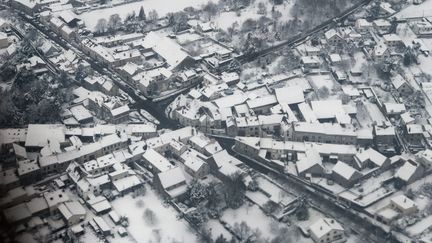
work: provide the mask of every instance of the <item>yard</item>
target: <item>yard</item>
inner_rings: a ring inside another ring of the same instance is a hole
[[[165,204],[161,198],[156,193],[148,187],[145,196],[134,198],[130,195],[116,199],[112,204],[114,209],[119,215],[126,216],[129,220],[129,226],[127,229],[130,235],[138,242],[176,242],[183,242],[187,243],[192,242],[197,242],[197,238],[195,234],[189,226],[187,222],[182,219],[177,218],[177,212],[171,207]],[[148,209],[155,213],[151,220],[147,217],[144,216],[144,212]]]

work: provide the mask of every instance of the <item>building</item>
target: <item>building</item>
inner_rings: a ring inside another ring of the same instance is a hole
[[[396,210],[402,214],[402,215],[406,215],[414,213],[418,211],[418,207],[416,203],[404,195],[398,195],[394,197],[392,197],[390,203],[390,207]]]
[[[323,123],[317,123],[297,122],[292,125],[290,132],[288,136],[293,141],[306,141],[322,143],[345,144],[357,144],[357,133],[352,129],[343,127],[339,124]]]
[[[362,151],[358,153],[354,156],[354,160],[353,167],[359,170],[361,170],[367,168],[376,168],[385,169],[389,167],[390,165],[390,159],[380,153],[372,148],[368,148],[368,149]]]
[[[173,167],[175,168],[158,173],[154,178],[154,184],[157,189],[167,197],[174,199],[180,197],[186,193],[187,189],[187,184],[186,179],[181,168],[179,167]]]
[[[407,96],[412,94],[413,92],[413,88],[408,83],[401,75],[397,74],[396,76],[392,77],[391,76],[391,81],[394,88],[403,96]]]
[[[345,187],[351,187],[359,181],[363,176],[361,173],[354,168],[344,162],[338,161],[334,167],[332,169],[332,174],[331,176],[334,181],[339,184]]]
[[[314,241],[316,243],[325,243],[342,242],[346,241],[343,228],[336,220],[329,218],[321,218],[316,222],[312,224],[309,228],[309,232],[311,237]]]
[[[71,201],[73,202],[66,202],[62,204],[58,207],[59,211],[63,218],[67,223],[70,226],[78,223],[84,219],[86,215],[86,210],[80,203],[76,201]]]
[[[338,33],[336,29],[331,29],[326,32],[325,32],[324,36],[327,43],[329,45],[333,47],[336,47],[342,44],[344,40],[343,39],[339,33]]]
[[[391,24],[388,20],[384,19],[376,19],[378,20],[374,20],[373,23],[374,28],[380,33],[384,34],[389,32],[391,28]]]

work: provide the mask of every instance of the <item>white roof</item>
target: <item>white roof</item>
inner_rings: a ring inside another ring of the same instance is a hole
[[[294,86],[287,87],[275,89],[275,93],[277,100],[279,103],[296,104],[303,102],[304,102],[304,99],[303,88],[299,86],[296,85]]]
[[[417,207],[417,204],[413,201],[404,195],[400,194],[402,195],[398,195],[392,198],[391,197],[391,202],[398,206],[399,208],[404,209],[409,209],[413,207]]]
[[[369,148],[369,149],[362,151],[354,156],[362,163],[366,162],[368,160],[376,165],[380,167],[381,166],[385,163],[388,158],[372,148]]]
[[[26,147],[43,147],[47,145],[51,141],[56,141],[60,143],[65,143],[65,129],[64,125],[56,124],[29,124],[28,126],[26,139],[25,144]]]
[[[329,233],[333,230],[339,231],[343,231],[344,230],[342,226],[335,220],[330,218],[321,218],[316,222],[311,225],[310,228],[311,233],[312,233],[320,239],[322,237]]]
[[[150,148],[143,154],[143,158],[149,162],[152,166],[156,168],[160,171],[162,172],[167,171],[173,168],[173,165],[163,156],[159,153],[155,151],[156,150]]]
[[[73,201],[71,202],[67,202],[60,205],[58,209],[65,219],[66,217],[67,221],[68,219],[74,216],[85,216],[86,212],[85,208],[78,202],[77,201]]]
[[[335,173],[343,177],[348,180],[352,178],[352,177],[355,173],[359,173],[356,169],[345,163],[340,161],[338,161],[334,167],[332,169],[333,173]]]
[[[175,168],[159,173],[158,176],[162,185],[164,189],[168,188],[174,185],[180,184],[181,183],[186,182],[186,179],[181,168],[179,167],[175,167]]]
[[[400,167],[395,174],[395,178],[399,178],[404,181],[409,181],[414,174],[417,170],[419,166],[416,162],[410,161],[406,161],[403,166]]]
[[[112,182],[114,186],[117,191],[121,192],[128,189],[142,184],[141,180],[135,175],[130,175],[130,176],[115,180]]]
[[[182,48],[179,44],[167,37],[160,37],[157,33],[153,32],[148,33],[143,42],[145,46],[153,49],[158,55],[162,56],[171,67],[175,67],[181,63],[185,59],[189,56]]]

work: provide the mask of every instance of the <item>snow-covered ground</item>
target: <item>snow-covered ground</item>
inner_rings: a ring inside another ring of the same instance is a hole
[[[276,221],[272,218],[265,215],[260,208],[256,205],[252,205],[252,206],[247,203],[246,202],[243,206],[237,209],[227,209],[223,214],[221,218],[231,226],[232,226],[236,223],[240,224],[242,221],[246,222],[249,227],[253,230],[257,229],[261,232],[263,237],[271,240],[275,237],[274,230],[275,226],[283,226],[283,224]]]
[[[130,226],[126,229],[137,242],[155,242],[170,243],[174,241],[179,242],[198,242],[195,234],[184,219],[176,219],[177,213],[172,207],[163,204],[164,203],[153,190],[148,187],[145,196],[134,198],[130,195],[125,196],[117,199],[112,202],[112,206],[119,215],[123,215],[128,217]],[[151,209],[155,214],[156,219],[154,225],[149,225],[143,217],[144,211],[147,209]],[[142,205],[137,201],[142,200]],[[161,241],[157,241],[160,236]]]
[[[409,6],[401,11],[395,15],[398,18],[405,19],[403,18],[407,18],[424,17],[422,16],[428,17],[432,16],[432,0],[427,0],[421,4],[417,5],[413,5]]]
[[[240,11],[240,16],[238,16],[236,12],[232,11],[228,12],[223,12],[213,20],[216,27],[226,30],[233,25],[236,21],[239,27],[248,19],[258,20],[260,17],[265,16],[271,19],[271,6],[268,2],[268,0],[259,0],[261,1],[256,1],[252,4],[246,8]],[[275,11],[279,11],[282,15],[279,20],[283,22],[290,20],[292,18],[291,11],[290,11],[295,2],[296,1],[285,1],[284,4],[278,5],[275,6]],[[265,3],[267,8],[267,15],[262,15],[258,14],[258,4],[261,2]]]
[[[159,16],[160,17],[166,15],[167,13],[180,11],[187,7],[199,7],[213,0],[153,0],[152,0],[142,0],[142,1],[125,4],[117,6],[110,8],[101,9],[87,12],[77,16],[81,18],[89,29],[94,29],[99,19],[104,18],[108,20],[109,17],[114,14],[119,14],[123,20],[126,16],[134,11],[137,15],[141,7],[142,6],[147,14],[152,10],[156,10]]]

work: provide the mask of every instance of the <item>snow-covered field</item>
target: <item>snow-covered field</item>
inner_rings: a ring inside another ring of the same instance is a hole
[[[176,218],[177,212],[172,207],[164,206],[163,202],[154,191],[148,187],[145,196],[134,198],[130,195],[114,200],[112,204],[114,209],[120,215],[128,216],[130,226],[127,229],[133,238],[138,242],[155,242],[170,243],[174,241],[179,242],[198,242],[195,234],[184,220]],[[147,209],[151,209],[155,214],[155,222],[153,225],[149,225],[143,217],[144,211]],[[142,205],[136,202],[142,199]],[[158,240],[160,236],[160,242]]]
[[[199,7],[213,0],[142,0],[142,1],[121,5],[110,8],[101,9],[87,12],[77,16],[81,18],[89,29],[93,29],[96,25],[98,20],[102,18],[108,19],[112,14],[119,14],[123,20],[126,16],[134,11],[137,15],[141,7],[142,6],[147,14],[152,10],[156,10],[159,16],[163,16],[170,12],[174,12],[182,10],[187,7]]]
[[[260,17],[265,16],[271,18],[271,6],[268,2],[268,0],[262,0],[260,1],[256,1],[250,6],[240,11],[240,16],[238,16],[236,12],[232,11],[228,12],[223,12],[213,20],[211,20],[215,22],[216,27],[226,30],[231,27],[233,23],[237,22],[238,26],[242,26],[243,22],[250,18],[251,19],[258,20]],[[287,1],[283,4],[275,6],[275,11],[280,11],[282,15],[280,18],[281,21],[287,21],[292,18],[290,9],[291,9],[295,2],[296,1]],[[258,5],[261,1],[267,5],[267,15],[262,15],[258,14]]]
[[[413,5],[409,6],[401,11],[395,15],[398,18],[403,18],[401,19],[407,18],[424,17],[422,16],[428,17],[432,16],[432,0],[427,0],[421,4],[417,5]]]
[[[265,215],[262,211],[257,205],[250,206],[247,202],[243,206],[235,210],[231,209],[228,209],[223,213],[222,218],[223,220],[232,226],[236,223],[240,224],[242,221],[246,222],[249,227],[254,230],[257,229],[261,232],[263,237],[270,239],[274,238],[274,230],[275,226],[282,226],[283,224],[276,221],[272,218]]]

